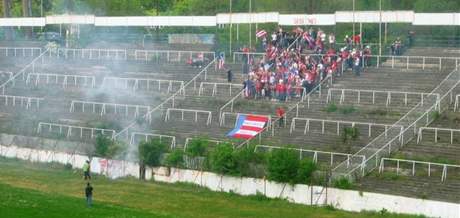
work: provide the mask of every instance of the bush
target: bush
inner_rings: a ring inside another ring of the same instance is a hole
[[[299,158],[297,152],[293,150],[289,149],[278,149],[272,152],[271,152],[268,158],[268,164],[267,168],[268,172],[268,179],[273,180],[279,182],[287,183],[291,183],[291,184],[296,182],[297,175],[299,167]]]
[[[103,135],[99,135],[96,137],[95,150],[95,154],[100,157],[105,157],[108,155],[110,147],[112,146],[112,140],[107,137]]]
[[[350,114],[358,110],[352,106],[346,106],[348,107],[344,107],[340,109],[340,112],[343,114]]]
[[[176,149],[167,156],[165,162],[166,166],[179,168],[184,166],[184,154],[183,150],[179,149]]]
[[[187,146],[186,151],[185,151],[188,156],[193,157],[205,156],[209,143],[206,139],[202,138],[195,138],[191,140]]]
[[[305,158],[300,161],[298,170],[297,175],[297,183],[309,184],[312,180],[312,178],[313,174],[316,169],[316,165],[312,160]]]
[[[152,139],[148,141],[144,141],[139,144],[139,149],[138,156],[139,154],[139,159],[142,165],[147,165],[153,167],[160,166],[160,159],[162,155],[166,150],[167,146],[163,143],[160,142],[159,139]]]
[[[326,108],[326,112],[330,113],[335,112],[336,112],[338,108],[335,104],[331,103],[332,104],[328,104],[328,106]]]
[[[237,170],[236,163],[233,157],[233,147],[231,144],[223,143],[224,144],[220,144],[214,149],[213,149],[209,155],[210,163],[211,170],[218,173],[225,174],[236,174]]]
[[[349,142],[349,140],[357,140],[359,136],[359,132],[358,128],[354,127],[345,127],[343,130],[342,135],[342,139],[344,143]]]
[[[341,189],[352,189],[353,187],[353,186],[352,182],[348,179],[344,177],[340,178],[339,179],[334,181],[333,186],[334,184],[334,187]]]
[[[234,151],[233,155],[236,163],[237,171],[238,172],[240,176],[248,176],[257,177],[258,173],[256,172],[257,170],[257,166],[263,164],[265,161],[265,157],[264,153],[259,153],[255,152],[254,146],[246,146],[242,148]]]

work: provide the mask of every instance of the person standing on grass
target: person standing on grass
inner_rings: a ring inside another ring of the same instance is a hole
[[[91,179],[90,170],[90,162],[87,160],[83,166],[84,180],[89,180]]]
[[[85,189],[85,193],[87,205],[89,207],[93,206],[92,205],[92,199],[93,187],[89,184],[91,183],[87,183],[87,185]]]
[[[281,107],[279,107],[276,109],[276,113],[279,119],[279,127],[282,127],[284,123],[285,112],[283,108]]]

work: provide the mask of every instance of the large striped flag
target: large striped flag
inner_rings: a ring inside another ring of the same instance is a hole
[[[256,31],[256,36],[257,38],[261,38],[267,35],[267,32],[266,31],[262,29],[263,30],[260,30]]]
[[[254,137],[263,130],[264,127],[268,121],[268,117],[251,115],[241,115],[241,113],[238,117],[235,128],[226,135],[229,137],[246,139],[250,139]]]

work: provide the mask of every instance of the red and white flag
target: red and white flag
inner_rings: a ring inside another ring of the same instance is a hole
[[[267,34],[267,32],[266,31],[262,29],[263,30],[258,30],[256,33],[256,37],[259,38],[265,37]]]
[[[226,135],[229,137],[247,139],[253,138],[263,130],[265,126],[268,121],[268,117],[263,116],[247,115],[239,115],[235,128],[230,132]]]

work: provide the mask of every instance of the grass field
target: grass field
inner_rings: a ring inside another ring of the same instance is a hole
[[[330,207],[311,207],[289,203],[283,200],[272,200],[257,196],[242,197],[234,194],[218,193],[189,184],[168,184],[149,182],[144,182],[129,178],[112,181],[103,177],[95,176],[92,181],[94,189],[94,204],[93,208],[87,208],[83,197],[85,184],[79,171],[67,170],[61,165],[43,164],[32,163],[10,159],[0,158],[0,217],[32,217],[36,218],[67,217],[153,217],[206,218],[226,217],[231,218],[239,217],[288,218],[306,217],[321,218],[342,218],[387,217],[406,218],[418,216],[401,215],[373,212],[353,213],[336,210]]]

